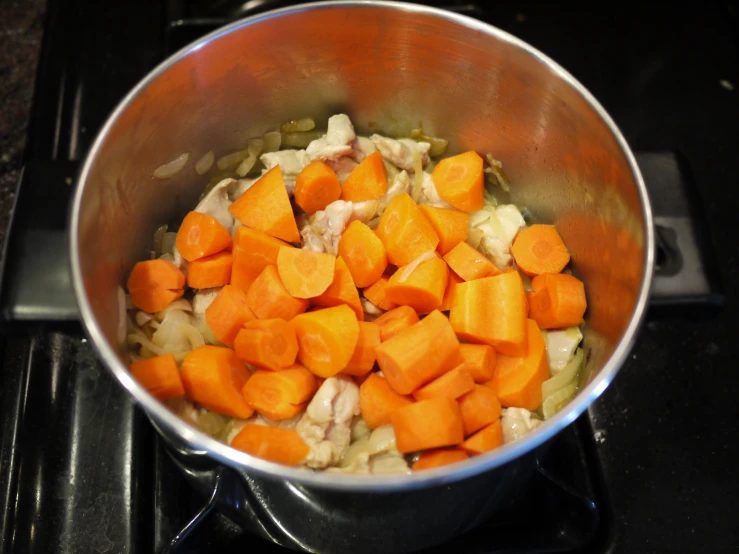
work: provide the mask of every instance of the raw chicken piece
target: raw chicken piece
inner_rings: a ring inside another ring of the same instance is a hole
[[[414,153],[417,152],[421,157],[421,161],[424,166],[428,163],[430,144],[426,142],[420,142],[410,139],[393,139],[376,134],[370,137],[375,146],[381,153],[385,160],[399,167],[408,171],[413,171]]]
[[[541,422],[540,420],[533,418],[531,412],[525,409],[512,407],[502,410],[501,421],[503,436],[503,440],[504,444],[516,440],[520,438],[538,426]]]
[[[555,375],[565,368],[573,358],[578,345],[582,341],[583,337],[579,327],[575,326],[567,329],[547,331],[545,337],[551,376]]]
[[[200,315],[205,313],[205,311],[219,294],[221,287],[215,287],[217,288],[201,289],[194,295],[192,303],[193,311],[194,315]]]
[[[511,265],[512,259],[509,248],[518,232],[525,227],[525,222],[519,210],[512,204],[498,206],[494,211],[490,208],[485,209],[490,213],[490,217],[476,227],[483,233],[479,246],[479,250],[494,262],[501,270]]]
[[[352,142],[356,137],[353,126],[347,115],[343,114],[338,114],[329,118],[326,135],[319,139],[312,141],[308,146],[306,150],[311,160],[328,160],[337,161],[340,157],[352,154]]]
[[[351,436],[351,425],[353,417],[360,414],[359,390],[356,384],[347,376],[339,376],[326,379],[314,396],[296,427],[297,432],[310,447],[311,451],[303,463],[312,468],[325,468],[336,464],[349,447]]]
[[[352,143],[352,150],[351,157],[355,159],[357,162],[361,162],[365,158],[376,151],[377,149],[371,139],[367,138],[368,137],[357,136]]]
[[[424,172],[423,175],[423,180],[421,190],[421,196],[418,203],[441,208],[451,208],[453,207],[441,197],[437,191],[431,174]]]
[[[378,216],[382,214],[387,206],[394,197],[400,194],[409,192],[411,184],[410,178],[407,172],[404,170],[397,174],[397,175],[393,181],[389,186],[387,191],[379,200],[377,211]]]
[[[338,243],[347,225],[355,220],[366,222],[374,217],[379,202],[372,200],[356,203],[338,200],[327,206],[325,210],[318,211],[300,226],[300,232],[303,239],[303,248],[317,252],[324,252],[336,255]]]
[[[306,150],[282,150],[263,154],[259,157],[265,167],[263,174],[279,164],[281,170],[288,194],[292,196],[294,191],[295,183],[298,175],[303,168],[310,163],[311,159]]]
[[[237,200],[239,197],[258,181],[259,178],[255,178],[249,179],[244,178],[237,180],[237,184],[231,190],[229,194],[230,199],[233,201]]]
[[[237,180],[230,178],[226,178],[216,184],[198,204],[194,210],[196,212],[207,214],[213,217],[227,229],[231,234],[235,219],[228,210],[232,202],[229,196],[229,192],[236,186]],[[174,257],[177,258],[177,253]]]
[[[326,162],[328,166],[332,168],[336,174],[338,179],[341,184],[345,182],[351,172],[359,165],[357,161],[349,156],[343,156],[335,161],[327,160]]]
[[[293,176],[297,176],[304,167],[310,163],[310,157],[305,150],[280,150],[263,154],[259,157],[265,168],[265,172],[279,164],[284,177],[286,175]]]

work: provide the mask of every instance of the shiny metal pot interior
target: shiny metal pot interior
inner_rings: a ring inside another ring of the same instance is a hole
[[[651,212],[642,179],[627,144],[606,112],[578,82],[549,58],[511,35],[472,19],[422,6],[380,2],[328,2],[300,6],[254,17],[223,28],[171,57],[146,77],[114,111],[92,146],[78,180],[71,217],[71,251],[74,286],[87,331],[103,362],[143,408],[171,446],[185,456],[198,456],[235,468],[249,479],[288,486],[320,495],[409,494],[433,487],[463,494],[469,502],[476,489],[453,483],[486,472],[488,484],[511,470],[506,464],[539,446],[582,413],[612,380],[629,351],[643,314],[651,280],[654,250]],[[402,137],[421,124],[426,133],[450,139],[449,153],[471,149],[492,154],[503,161],[512,185],[511,199],[540,221],[555,223],[571,251],[573,272],[585,281],[589,305],[585,334],[588,351],[588,382],[565,409],[526,438],[460,464],[410,476],[368,478],[322,474],[282,467],[231,449],[184,423],[162,406],[128,374],[121,328],[123,283],[135,260],[141,259],[157,225],[179,220],[195,203],[206,182],[194,172],[194,161],[211,148],[220,154],[242,148],[246,139],[273,129],[279,122],[309,116],[324,124],[329,114],[348,113],[360,134],[376,132]],[[153,169],[185,152],[192,153],[187,168],[169,180],[152,180]],[[460,532],[471,516],[457,522],[446,533]],[[481,504],[490,504],[487,492],[477,492]]]

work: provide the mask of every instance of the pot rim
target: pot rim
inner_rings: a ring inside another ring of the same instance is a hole
[[[390,1],[341,0],[325,2],[316,2],[275,10],[240,20],[218,29],[183,48],[159,64],[124,97],[106,121],[87,154],[77,181],[70,212],[70,255],[72,283],[85,331],[102,361],[153,420],[155,427],[177,436],[183,440],[191,453],[204,454],[230,467],[262,477],[286,480],[298,495],[302,486],[353,492],[395,492],[444,485],[476,475],[508,463],[543,444],[580,416],[594,400],[600,396],[613,379],[630,352],[645,314],[654,266],[654,235],[652,211],[644,182],[632,152],[621,132],[606,111],[587,89],[568,72],[546,55],[522,40],[493,26],[470,17],[427,6]],[[524,51],[573,88],[596,112],[609,129],[625,156],[637,188],[645,232],[643,273],[635,309],[619,343],[596,377],[562,410],[523,438],[458,464],[417,473],[383,476],[339,475],[293,468],[248,455],[214,439],[185,422],[164,406],[135,380],[106,339],[96,320],[85,291],[78,247],[80,212],[85,183],[104,141],[114,124],[139,94],[173,65],[206,44],[230,33],[272,18],[294,14],[302,11],[368,7],[429,15],[498,39]]]

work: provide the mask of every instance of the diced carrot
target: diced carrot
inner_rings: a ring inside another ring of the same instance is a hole
[[[467,393],[475,387],[475,383],[472,377],[465,368],[463,363],[422,387],[413,392],[413,395],[416,400],[422,400],[442,396],[455,399]]]
[[[459,446],[471,456],[479,455],[496,448],[503,444],[502,426],[499,418],[491,424],[485,427],[472,435],[468,438]]]
[[[364,297],[377,307],[386,311],[393,309],[398,306],[386,298],[386,288],[390,278],[386,275],[383,275],[374,283],[362,290]]]
[[[373,322],[363,322],[359,321],[359,334],[356,346],[352,356],[347,365],[342,372],[345,374],[354,376],[367,374],[373,369],[376,359],[375,349],[381,342],[379,326]]]
[[[473,389],[458,399],[463,421],[465,438],[499,419],[501,415],[501,404],[492,389],[486,386],[480,385],[474,385]]]
[[[281,171],[280,166],[275,166],[265,174],[235,201],[229,208],[229,212],[240,222],[244,225],[262,231],[271,236],[290,242],[300,242],[300,237]]]
[[[174,355],[170,353],[165,355],[157,356],[132,363],[129,369],[138,382],[156,398],[162,401],[181,396],[185,394],[185,392]]]
[[[407,193],[402,193],[392,199],[383,213],[378,226],[375,232],[386,248],[388,260],[393,264],[399,266],[407,265],[423,254],[436,249],[439,239],[434,228],[412,199]]]
[[[442,208],[426,205],[420,205],[419,208],[427,218],[434,228],[439,238],[439,243],[436,249],[443,257],[458,244],[466,240],[469,232],[469,214],[455,209]]]
[[[382,275],[388,263],[386,252],[382,242],[367,225],[359,221],[352,221],[344,232],[339,242],[338,253],[344,260],[352,276],[355,285],[360,288],[368,286],[377,281]]]
[[[346,264],[340,256],[336,258],[333,278],[332,282],[329,286],[322,294],[311,299],[311,303],[318,306],[328,307],[332,307],[340,305],[346,305],[353,309],[359,321],[364,321],[364,311],[360,300],[359,293]]]
[[[253,414],[253,409],[248,405],[243,397],[242,390],[250,376],[250,372],[231,349],[223,347],[204,345],[186,354],[181,367],[181,376],[183,384],[189,398],[206,409],[245,420]]]
[[[499,354],[518,355],[524,353],[526,341],[526,317],[523,286],[520,275],[516,272],[509,272],[493,277],[487,277],[460,284],[456,287],[454,303],[450,312],[451,325],[459,337],[469,342],[487,344],[493,346]]]
[[[262,319],[272,319],[281,318],[289,321],[297,315],[305,312],[309,304],[308,300],[294,298],[287,290],[280,279],[276,266],[268,265],[252,284],[247,292],[247,304],[257,318]]]
[[[440,160],[432,172],[432,176],[437,192],[443,199],[454,207],[465,212],[470,213],[480,210],[484,205],[483,189],[484,183],[483,160],[475,151],[469,151],[461,154]]]
[[[445,260],[435,257],[423,262],[413,269],[407,266],[401,267],[391,277],[386,287],[385,292],[388,299],[395,304],[410,306],[420,314],[428,313],[439,308],[442,303],[448,279],[449,270]]]
[[[231,446],[248,454],[274,462],[292,466],[300,464],[310,453],[310,448],[295,430],[283,428],[260,425],[248,423],[231,442]]]
[[[465,281],[469,281],[485,277],[498,275],[502,273],[500,269],[481,253],[465,242],[461,242],[444,256],[444,259],[452,270]]]
[[[543,329],[564,328],[580,325],[583,321],[583,316],[587,307],[584,286],[580,280],[568,274],[555,274],[545,273],[535,277],[532,281],[533,292],[528,294],[529,302],[529,316],[536,321],[539,327]]]
[[[230,252],[223,251],[209,256],[203,257],[189,263],[187,269],[187,283],[189,287],[197,289],[221,287],[229,283],[231,275],[233,258]]]
[[[359,202],[378,199],[387,192],[387,174],[381,153],[376,151],[365,158],[359,165],[355,167],[342,185],[341,194],[341,198],[346,201]]]
[[[298,364],[290,368],[277,371],[271,371],[259,370],[254,373],[244,386],[242,391],[247,403],[260,414],[270,419],[277,420],[290,418],[297,415],[305,409],[307,402],[314,394],[317,387],[314,375]]]
[[[393,412],[391,419],[396,439],[396,447],[402,454],[441,447],[459,445],[464,439],[464,435],[462,418],[458,403],[454,400],[446,397],[438,397],[430,399],[419,401],[398,409]]]
[[[166,260],[155,259],[136,263],[127,282],[127,287],[131,300],[135,307],[146,312],[153,313],[161,311],[184,294],[185,277],[179,269],[173,263]]]
[[[339,199],[342,193],[342,188],[336,173],[326,164],[319,160],[315,160],[303,168],[296,179],[294,194],[296,204],[308,214],[311,215],[324,208],[331,203]]]
[[[468,459],[468,454],[463,450],[456,448],[448,448],[446,449],[438,449],[425,451],[420,456],[413,464],[411,469],[415,471],[431,469],[448,465]]]
[[[227,346],[232,347],[236,336],[245,323],[256,318],[248,306],[247,294],[242,290],[230,285],[226,285],[219,292],[215,299],[205,310],[206,323],[218,340]]]
[[[369,373],[367,378],[360,386],[360,408],[362,417],[367,425],[372,429],[391,423],[392,414],[398,409],[413,403],[413,398],[399,394],[392,389],[386,379],[375,373]]]
[[[277,264],[278,272],[281,280],[286,289],[293,297],[305,299],[321,295],[331,284],[334,277],[335,264],[336,258],[330,254],[315,252],[308,250],[289,247],[283,247],[278,251]]]
[[[401,394],[409,394],[418,388],[440,376],[461,363],[461,357],[459,353],[459,342],[447,318],[438,311],[433,311],[422,320],[385,341],[376,348],[377,361],[386,378],[395,391]]]
[[[441,311],[449,311],[452,307],[457,286],[461,283],[466,282],[453,271],[449,271],[448,281],[441,307],[440,308]]]
[[[518,267],[528,275],[538,275],[544,273],[560,273],[570,261],[570,255],[561,237],[553,225],[535,224],[522,230],[516,237],[511,247],[511,252]]]
[[[260,231],[243,226],[236,229],[233,247],[233,263],[230,284],[237,287],[246,292],[262,271],[269,265],[276,265],[278,253],[281,247],[289,247],[288,243],[270,236]]]
[[[239,359],[257,367],[273,370],[285,369],[293,365],[297,356],[298,346],[295,331],[291,324],[283,319],[267,319],[246,322],[236,336],[234,343],[234,349]]]
[[[345,368],[352,357],[359,337],[359,325],[356,315],[350,307],[342,305],[297,315],[292,321],[295,328],[299,347],[298,358],[301,364],[317,376],[326,378],[334,376]]]
[[[231,244],[232,240],[229,232],[223,225],[210,215],[203,213],[191,211],[184,218],[176,236],[175,244],[178,251],[183,258],[189,262],[218,253],[228,248]]]
[[[388,340],[401,331],[419,322],[419,317],[415,310],[409,306],[400,306],[390,310],[378,317],[374,322],[380,327],[381,339],[383,342]]]
[[[488,345],[474,344],[460,344],[460,353],[465,364],[465,368],[470,374],[476,383],[484,383],[492,379],[495,370],[497,355],[493,347]]]
[[[512,357],[504,355],[498,355],[494,376],[488,384],[503,406],[524,408],[531,411],[536,409],[542,404],[542,383],[549,378],[549,367],[545,343],[539,328],[534,320],[528,318],[527,323],[528,328],[526,350],[522,356]]]

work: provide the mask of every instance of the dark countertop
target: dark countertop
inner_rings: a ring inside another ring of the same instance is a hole
[[[3,46],[0,50],[0,129],[0,249],[4,240],[9,216],[13,203],[16,185],[19,178],[27,132],[28,119],[33,93],[35,76],[43,31],[43,24],[46,4],[45,0],[6,1],[0,3],[0,42]]]

